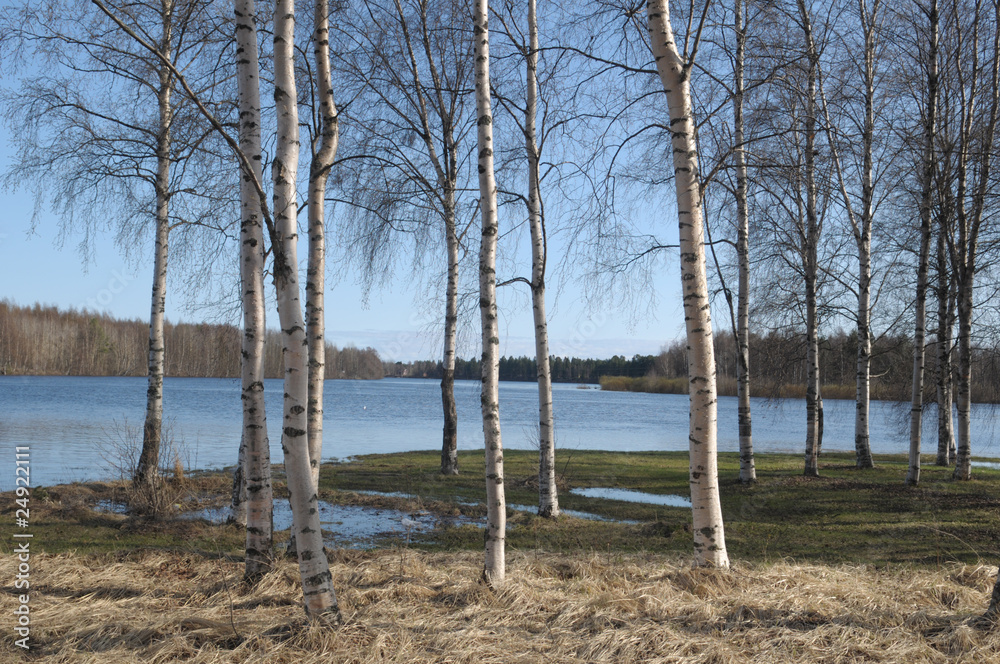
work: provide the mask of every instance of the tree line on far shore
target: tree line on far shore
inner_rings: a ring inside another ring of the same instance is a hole
[[[658,355],[635,354],[630,359],[620,354],[606,359],[550,356],[552,382],[600,384],[603,390],[687,394],[687,353],[683,339],[665,346]],[[754,395],[770,398],[805,398],[807,372],[805,340],[797,331],[772,331],[762,334],[751,333],[750,358],[756,369],[754,380]],[[910,359],[913,353],[912,338],[899,334],[882,336],[873,342],[871,398],[878,400],[905,401],[910,399]],[[820,338],[822,397],[829,399],[854,399],[857,332],[840,330]],[[975,349],[976,360],[973,366],[973,402],[1000,403],[1000,347]],[[738,346],[732,332],[722,331],[715,334],[719,395],[736,396]],[[441,361],[385,362],[385,376],[441,379],[443,371]],[[537,369],[534,357],[503,356],[500,360],[500,379],[506,381],[533,381],[537,379]],[[479,380],[481,375],[480,360],[455,358],[455,380]],[[932,403],[936,381],[927,381],[925,404]],[[939,369],[933,359],[928,368],[933,374]]]
[[[148,321],[116,319],[108,315],[86,311],[64,310],[43,305],[21,306],[0,299],[0,374],[34,375],[147,376]],[[232,325],[197,323],[165,324],[165,342],[170,351],[166,357],[165,375],[181,377],[215,377],[234,378],[240,376],[240,349],[242,331]],[[373,348],[337,347],[327,343],[326,378],[378,379],[382,377],[382,360]],[[282,378],[281,340],[279,331],[269,331],[265,338],[264,369],[266,378]]]

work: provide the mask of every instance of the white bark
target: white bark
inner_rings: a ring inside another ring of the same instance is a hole
[[[238,460],[233,473],[233,482],[231,492],[230,514],[227,521],[246,529],[248,514],[248,497],[245,472],[246,464],[246,446],[244,433],[241,438],[238,454]]]
[[[1000,119],[1000,26],[1000,5],[994,5],[992,50],[988,65],[980,65],[978,58],[971,63],[972,69],[966,74],[985,91],[982,98],[961,95],[962,127],[957,179],[957,245],[953,253],[953,267],[957,283],[958,343],[957,430],[958,443],[956,464],[953,477],[960,480],[971,480],[971,392],[973,297],[978,257],[978,241],[985,215],[998,119]],[[964,74],[962,60],[957,58],[957,76],[960,81]],[[975,183],[968,183],[970,166],[975,161]],[[985,118],[978,114],[979,107],[985,111]]]
[[[308,201],[309,249],[306,290],[306,312],[309,355],[308,440],[311,471],[313,484],[318,487],[323,439],[323,391],[325,375],[325,333],[324,310],[325,270],[325,197],[327,181],[336,156],[339,138],[338,115],[332,87],[329,45],[329,6],[327,0],[316,0],[314,4],[314,25],[313,44],[316,82],[321,123],[320,142],[313,155],[310,167]]]
[[[536,119],[538,96],[537,70],[539,45],[536,0],[528,0],[528,20],[529,42],[527,50],[525,136],[528,170],[528,209],[532,248],[532,274],[531,285],[539,403],[539,515],[545,517],[559,516],[559,509],[555,473],[555,449],[549,350],[545,301],[546,239],[540,191],[539,165],[540,149],[537,143]]]
[[[454,395],[454,380],[456,353],[458,315],[459,243],[456,229],[454,188],[450,179],[445,183],[444,202],[445,234],[448,262],[447,276],[443,363],[443,373],[441,383],[441,390],[444,421],[443,430],[441,462],[441,473],[447,475],[457,475],[459,471],[457,455],[457,407]]]
[[[240,268],[244,329],[242,344],[243,460],[244,483],[247,497],[245,578],[255,582],[270,570],[273,550],[273,491],[271,481],[271,462],[267,432],[264,393],[264,343],[266,331],[264,284],[264,234],[261,203],[254,183],[262,182],[259,66],[254,0],[236,0],[234,4],[237,47],[237,79],[239,98],[239,146],[252,168],[242,173],[240,184],[241,212],[241,245]]]
[[[820,416],[818,327],[817,304],[817,281],[818,267],[817,254],[820,229],[817,211],[817,189],[815,179],[815,155],[818,55],[813,37],[811,20],[803,0],[797,1],[804,34],[808,63],[805,118],[805,162],[804,175],[806,191],[806,227],[803,239],[804,244],[802,256],[806,304],[807,363],[806,409],[807,413],[805,465],[804,474],[808,476],[818,476],[818,456],[821,443],[819,420]]]
[[[936,132],[938,32],[938,8],[936,0],[932,0],[928,13],[931,31],[927,57],[927,95],[924,128],[924,146],[922,161],[921,185],[922,189],[920,214],[921,218],[916,297],[913,372],[911,403],[909,469],[905,482],[910,485],[918,485],[920,478],[920,458],[924,383],[925,375],[926,301],[932,214],[933,210],[934,144]]]
[[[740,461],[740,482],[746,484],[756,482],[756,475],[752,439],[752,426],[750,396],[749,339],[749,220],[747,194],[747,165],[744,144],[744,72],[746,29],[742,0],[735,0],[734,8],[736,36],[734,102],[734,154],[736,169],[737,246],[738,266],[737,339],[738,349],[737,382],[738,418]]]
[[[855,430],[856,464],[858,468],[874,468],[870,445],[869,422],[870,400],[871,333],[870,326],[871,304],[871,248],[874,207],[874,172],[873,159],[875,96],[875,56],[877,45],[876,26],[879,20],[880,0],[875,0],[869,13],[866,0],[859,0],[858,7],[864,33],[865,44],[864,57],[864,91],[865,113],[862,138],[863,157],[862,172],[862,194],[860,222],[854,229],[859,265],[857,315],[857,336],[856,415]]]
[[[483,577],[492,588],[502,584],[505,578],[505,541],[506,513],[503,470],[503,457],[499,413],[499,337],[496,295],[496,259],[498,232],[497,190],[494,171],[493,126],[490,92],[488,0],[476,0],[474,7],[475,73],[478,137],[478,162],[482,234],[481,238],[479,275],[482,336],[482,383],[481,402],[486,460],[487,521],[485,537],[485,560]]]
[[[696,140],[690,90],[691,63],[679,52],[673,36],[668,0],[647,0],[647,10],[652,50],[667,98],[672,136],[674,176],[676,189],[681,261],[681,277],[688,348],[688,370],[690,385],[690,486],[693,511],[694,548],[698,565],[728,567],[718,483],[717,456],[717,403],[716,372],[705,262],[704,233]]]
[[[294,3],[290,0],[278,0],[274,14],[274,93],[277,115],[277,143],[272,169],[273,191],[273,210],[277,244],[274,248],[274,279],[283,344],[284,376],[284,396],[282,446],[293,517],[292,534],[295,538],[307,614],[313,619],[328,613],[338,614],[339,610],[323,545],[319,518],[317,488],[313,482],[308,442],[308,346],[299,292],[297,249],[297,214],[296,183],[299,146],[297,99],[294,71]]]
[[[154,261],[149,330],[147,403],[144,423],[142,448],[133,480],[137,484],[153,485],[158,481],[163,409],[163,387],[165,352],[164,326],[168,249],[171,146],[171,127],[173,116],[171,97],[174,80],[168,68],[162,66],[158,68],[159,82],[157,93],[159,120],[155,153],[157,164],[155,180],[155,222]],[[161,5],[162,19],[162,33],[158,49],[162,57],[169,61],[172,57],[172,0],[163,0]]]
[[[937,239],[938,301],[936,342],[937,360],[937,379],[936,390],[938,413],[938,449],[936,465],[949,466],[956,459],[956,445],[954,436],[953,407],[952,355],[953,301],[952,277],[947,268],[946,245],[944,234],[949,231],[942,215]]]

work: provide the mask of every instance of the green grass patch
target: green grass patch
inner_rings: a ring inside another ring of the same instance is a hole
[[[739,454],[719,454],[720,491],[731,557],[759,561],[789,558],[803,561],[936,564],[950,561],[973,562],[1000,559],[1000,471],[976,468],[972,482],[952,481],[950,468],[933,466],[933,456],[926,456],[920,487],[905,487],[906,457],[876,454],[876,469],[856,470],[852,453],[823,453],[819,478],[804,478],[801,455],[757,454],[758,483],[748,487],[738,483]],[[582,497],[568,492],[569,488],[606,487],[689,497],[687,452],[563,451],[557,457],[561,507],[639,524],[592,521],[566,517],[553,521],[522,512],[509,512],[508,545],[519,548],[608,551],[690,551],[690,509]],[[440,454],[431,451],[359,457],[348,463],[323,466],[320,491],[393,491],[414,495],[421,503],[481,502],[485,491],[482,451],[459,452],[460,475],[439,475]],[[509,504],[537,505],[537,454],[529,451],[505,451],[506,496]],[[468,525],[417,539],[420,546],[432,549],[481,548],[482,530]]]
[[[853,454],[823,453],[819,478],[804,478],[801,455],[757,454],[758,483],[750,487],[738,484],[738,454],[719,455],[720,489],[728,547],[732,558],[764,562],[786,559],[804,562],[937,565],[952,562],[995,564],[1000,555],[1000,471],[976,467],[972,482],[952,481],[950,468],[933,467],[933,457],[927,455],[919,488],[903,485],[907,464],[904,456],[876,455],[876,469],[856,470]],[[691,552],[690,509],[585,497],[569,493],[574,488],[616,488],[688,497],[688,454],[679,452],[560,451],[556,459],[561,508],[603,516],[608,522],[564,516],[552,521],[527,512],[508,511],[507,545],[515,549],[594,553],[677,552],[687,555]],[[177,518],[152,521],[93,511],[95,502],[113,496],[113,486],[98,483],[49,487],[32,498],[33,549],[48,552],[111,553],[143,548],[192,550],[240,557],[244,538],[239,528]],[[439,452],[429,451],[359,457],[345,463],[323,464],[319,496],[333,502],[475,517],[485,514],[484,460],[482,451],[459,452],[460,475],[441,476]],[[507,504],[537,505],[537,452],[512,450],[505,453]],[[431,550],[481,549],[482,527],[467,525],[414,535],[409,546]],[[193,506],[225,503],[229,479],[222,473],[198,475],[185,501]],[[8,492],[1,511],[6,522],[12,525],[15,505]],[[280,467],[275,468],[275,495],[284,495]],[[385,497],[360,494],[365,491],[402,493],[406,496]],[[386,545],[405,545],[400,540],[388,539]]]

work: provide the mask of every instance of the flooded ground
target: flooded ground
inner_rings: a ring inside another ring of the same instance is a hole
[[[570,489],[570,493],[584,497],[600,499],[611,500],[677,507],[688,508],[692,506],[690,499],[686,497],[677,495],[652,494],[634,490],[610,488],[591,488]]]

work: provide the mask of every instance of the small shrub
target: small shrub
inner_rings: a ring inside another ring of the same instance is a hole
[[[168,513],[181,496],[184,477],[184,469],[181,456],[183,446],[174,439],[172,426],[166,422],[161,428],[160,458],[162,462],[156,474],[145,482],[134,482],[134,475],[142,448],[142,427],[130,424],[124,417],[121,421],[113,420],[111,427],[105,430],[106,440],[99,448],[112,477],[121,481],[116,500],[125,504],[130,514],[158,518]],[[171,481],[166,481],[166,477],[171,477]]]

